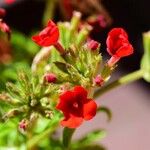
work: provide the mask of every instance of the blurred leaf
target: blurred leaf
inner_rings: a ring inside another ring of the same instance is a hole
[[[97,110],[97,112],[101,112],[106,113],[107,117],[108,117],[108,121],[110,121],[112,117],[112,113],[110,109],[104,106],[100,106]]]
[[[66,149],[67,148],[70,146],[71,139],[73,134],[75,130],[76,129],[72,129],[65,127],[63,131],[63,145]]]
[[[73,149],[74,150],[106,150],[103,146],[97,145],[90,145],[88,146],[84,146],[82,147],[83,146]]]
[[[99,139],[99,140],[104,138],[106,135],[106,131],[104,130],[94,130],[96,131],[92,131],[92,132],[87,134],[87,135],[82,138],[78,140],[74,143],[73,142],[73,147],[79,146],[83,147],[81,146],[85,146],[89,145]]]

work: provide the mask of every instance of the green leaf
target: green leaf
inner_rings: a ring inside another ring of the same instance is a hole
[[[53,63],[58,67],[56,68],[58,68],[63,72],[68,73],[68,64],[66,63],[56,61],[56,62]]]
[[[108,117],[108,121],[110,121],[112,117],[112,113],[110,109],[104,106],[100,106],[97,110],[97,112],[101,112],[106,113],[107,117]]]
[[[82,146],[74,149],[72,150],[106,150],[103,146],[99,145],[98,145],[94,144],[96,145],[83,146],[82,148]]]
[[[144,53],[143,57],[141,61],[141,68],[143,71],[143,78],[148,82],[150,82],[150,32],[146,32],[148,33],[144,33],[143,36],[144,51]]]
[[[94,130],[96,131],[92,131],[92,132],[87,134],[87,135],[82,138],[78,140],[74,143],[73,142],[73,147],[77,147],[80,146],[82,146],[80,147],[89,145],[99,139],[103,139],[106,135],[106,131],[104,130]]]
[[[75,129],[71,129],[66,127],[65,129],[64,127],[63,134],[63,145],[66,149],[67,148],[71,145],[70,144],[72,136],[75,131]]]

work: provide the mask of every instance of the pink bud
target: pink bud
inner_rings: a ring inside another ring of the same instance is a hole
[[[57,79],[55,74],[51,73],[49,73],[44,76],[44,80],[48,82],[49,83],[55,83]]]
[[[107,23],[105,17],[103,15],[99,15],[98,18],[99,23],[100,27],[105,28],[107,27]]]
[[[8,39],[10,39],[11,31],[9,27],[6,23],[1,20],[0,21],[0,30],[5,33],[7,33],[8,37]]]
[[[5,9],[1,8],[0,9],[0,18],[3,18],[6,14],[6,13]]]
[[[94,82],[97,86],[102,86],[104,83],[104,79],[99,75],[95,77]]]
[[[92,50],[96,50],[100,45],[97,41],[91,40],[87,42],[88,49],[89,48]]]
[[[24,132],[27,128],[28,124],[28,120],[24,119],[19,123],[19,128],[23,130]]]

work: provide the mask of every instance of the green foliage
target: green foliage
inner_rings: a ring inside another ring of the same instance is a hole
[[[74,149],[72,150],[106,150],[103,146],[99,145],[98,145],[94,144],[96,145],[83,146],[82,148],[82,146]]]
[[[65,129],[64,127],[63,134],[63,143],[62,141],[64,148],[69,148],[70,144],[69,146],[73,133],[75,132],[75,129],[70,129],[66,127]]]
[[[88,148],[89,147],[90,148],[94,141],[95,143],[96,140],[100,140],[103,139],[106,135],[106,134],[105,130],[96,130],[91,132],[87,134],[85,134],[87,135],[83,137],[72,144],[72,148],[75,149],[79,149],[82,148],[80,149],[87,147]]]
[[[97,110],[97,114],[99,111],[101,113],[102,112],[106,114],[108,118],[108,120],[109,122],[112,118],[112,113],[110,109],[104,106],[100,106]]]

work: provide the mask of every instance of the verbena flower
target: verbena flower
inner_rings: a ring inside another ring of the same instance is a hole
[[[107,40],[106,41],[107,49],[108,53],[113,57],[109,60],[108,65],[110,65],[111,66],[115,64],[120,58],[131,55],[133,52],[133,48],[128,39],[128,36],[126,32],[121,28],[113,28],[108,34]]]
[[[5,3],[10,4],[14,3],[16,0],[5,0]]]
[[[76,128],[80,126],[84,120],[89,120],[93,118],[96,114],[97,106],[94,100],[92,99],[87,98],[87,92],[83,87],[79,86],[75,86],[73,90],[74,91],[67,91],[60,95],[60,100],[57,106],[56,107],[57,109],[62,111],[64,115],[64,120],[61,121],[61,125],[70,128]]]
[[[58,28],[54,22],[50,20],[48,23],[47,27],[42,30],[39,34],[32,37],[32,40],[37,43],[37,44],[41,46],[45,46],[45,47],[53,45],[57,43],[59,36],[59,32]]]

